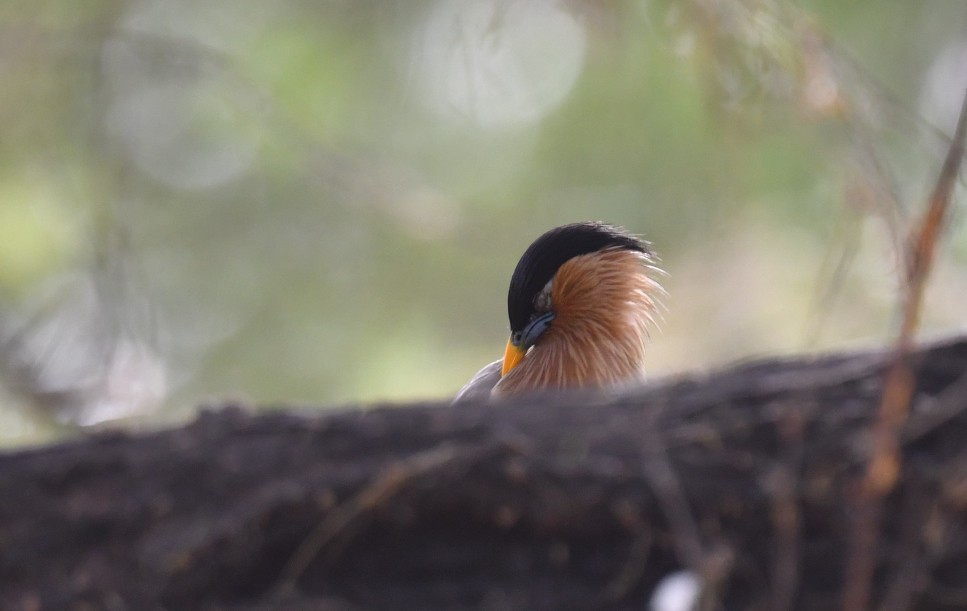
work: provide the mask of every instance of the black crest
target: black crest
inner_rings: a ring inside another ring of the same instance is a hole
[[[619,227],[597,222],[583,222],[565,225],[549,230],[532,243],[523,254],[512,276],[508,296],[508,314],[512,332],[522,331],[535,312],[534,301],[547,282],[551,280],[561,266],[571,258],[609,248],[615,248],[649,253],[648,245]]]

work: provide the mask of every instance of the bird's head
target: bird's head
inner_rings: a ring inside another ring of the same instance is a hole
[[[637,378],[642,373],[644,344],[656,311],[655,297],[662,289],[649,274],[656,271],[648,244],[620,228],[602,223],[586,222],[561,226],[541,235],[523,254],[512,276],[508,294],[508,310],[511,332],[506,348],[500,380],[493,391],[499,395],[553,388],[608,386]]]

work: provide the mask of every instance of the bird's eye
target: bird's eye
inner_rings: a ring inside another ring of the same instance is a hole
[[[512,334],[512,343],[515,345],[520,345],[522,337],[522,333],[520,332],[516,332]]]
[[[550,310],[552,305],[551,300],[551,293],[553,284],[553,280],[550,280],[534,298],[534,309],[538,312],[546,312]]]

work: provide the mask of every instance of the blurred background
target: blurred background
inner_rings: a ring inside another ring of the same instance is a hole
[[[893,2],[822,0],[445,0],[308,2],[304,0],[5,0],[0,15],[0,446],[45,442],[107,423],[148,426],[184,420],[200,405],[236,399],[265,405],[341,406],[450,396],[482,365],[501,356],[507,332],[505,291],[516,260],[533,239],[551,226],[588,218],[615,222],[651,240],[668,272],[665,322],[654,338],[649,369],[654,376],[706,369],[753,357],[882,344],[896,332],[900,247],[937,177],[967,82],[967,4],[960,0]],[[967,323],[967,235],[958,209],[931,281],[923,323],[924,335],[956,332]]]

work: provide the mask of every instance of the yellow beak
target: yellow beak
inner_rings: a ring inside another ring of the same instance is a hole
[[[518,365],[525,355],[525,350],[522,349],[516,346],[509,340],[508,340],[505,351],[501,376],[505,375]]]

